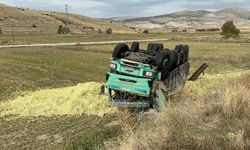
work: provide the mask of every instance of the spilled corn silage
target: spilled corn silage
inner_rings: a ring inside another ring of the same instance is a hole
[[[0,103],[0,116],[14,115],[19,116],[44,116],[65,115],[76,115],[84,113],[88,114],[101,115],[107,113],[112,113],[116,111],[116,109],[110,106],[109,101],[108,103],[107,95],[99,95],[99,89],[101,85],[100,83],[92,82],[82,83],[75,86],[62,88],[52,89],[45,89],[33,92],[31,92],[24,96],[20,96],[12,100],[5,101]]]

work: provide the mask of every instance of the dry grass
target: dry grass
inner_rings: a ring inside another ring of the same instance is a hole
[[[222,102],[223,114],[227,117],[241,117],[244,115],[248,115],[250,112],[250,85],[249,80],[250,82],[250,76],[247,77],[241,77],[240,79],[231,81],[224,86],[229,87],[224,89],[223,90],[221,93],[221,98]]]
[[[223,82],[225,78],[240,76],[241,72],[249,73],[250,64],[249,43],[242,44],[234,43],[226,43],[187,42],[192,50],[190,52],[190,61],[192,59],[191,72],[204,62],[209,64],[206,74],[197,82],[187,84],[183,97],[169,103],[166,112],[161,114],[151,112],[143,117],[138,117],[140,121],[132,126],[124,121],[126,135],[123,139],[119,147],[126,149],[201,149],[206,149],[226,148],[226,144],[232,147],[250,147],[246,144],[250,134],[248,117],[244,115],[237,117],[234,115],[226,116],[223,112],[221,100],[224,88],[218,91],[217,88]],[[29,91],[34,91],[55,88],[61,88],[75,85],[81,83],[93,81],[98,82],[104,82],[110,56],[114,45],[101,45],[99,46],[83,46],[61,47],[1,49],[0,58],[0,75],[1,79],[0,86],[0,100],[6,100]],[[84,149],[90,148],[102,143],[110,137],[115,138],[122,133],[115,129],[107,130],[102,126],[101,118],[84,115],[79,117],[70,116],[59,119],[52,117],[45,120],[39,116],[34,124],[33,119],[29,117],[16,119],[0,118],[0,149],[35,149],[42,148],[47,149],[62,148],[65,144],[73,142],[73,146]],[[104,116],[104,125],[109,124],[113,124],[118,118],[108,115],[109,119]],[[165,47],[173,48],[177,44],[181,44],[182,42],[175,41],[164,43]],[[58,144],[53,142],[54,137],[59,135],[63,137],[64,141]],[[43,139],[49,136],[49,140],[42,142],[38,139]],[[245,78],[242,84],[246,85],[249,78]],[[141,43],[142,48],[146,48],[147,43]],[[112,149],[116,145],[109,144]],[[226,84],[232,84],[232,81]],[[74,121],[70,120],[74,117]],[[190,94],[189,89],[192,90]]]
[[[0,4],[1,13],[0,18],[2,19],[1,24],[2,29],[4,34],[11,34],[11,26],[14,22],[15,26],[14,29],[16,34],[56,34],[57,29],[59,25],[63,25],[66,20],[66,17],[64,13],[34,10],[30,9],[13,7],[6,5]],[[112,28],[113,32],[118,33],[136,33],[133,29],[120,25],[116,23],[110,23],[112,22],[102,20],[74,14],[69,14],[68,18],[67,18],[70,23],[71,31],[74,33],[82,33],[93,32],[97,33],[98,29],[104,30],[108,28]],[[36,28],[32,27],[32,24],[36,24]],[[89,29],[93,27],[93,30]]]
[[[131,132],[127,132],[123,140],[114,148],[121,149],[249,149],[250,135],[250,115],[250,98],[249,92],[250,86],[250,74],[226,81],[216,93],[208,94],[202,97],[196,97],[185,94],[181,96],[174,101],[170,101],[165,111],[161,113],[151,112],[146,115],[144,119],[140,121],[138,127],[130,127],[126,126],[125,130],[131,128]]]

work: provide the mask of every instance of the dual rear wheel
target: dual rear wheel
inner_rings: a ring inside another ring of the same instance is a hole
[[[182,64],[188,61],[189,57],[189,46],[187,45],[177,45],[174,50],[164,49],[163,48],[163,44],[153,43],[149,43],[148,46],[146,53],[151,61],[148,61],[152,63],[153,64],[149,64],[156,66],[159,70],[163,72],[163,74],[167,74],[170,71]],[[139,52],[139,43],[137,42],[133,42],[130,48],[129,48],[127,44],[121,43],[116,46],[113,52],[112,57],[116,59],[120,59],[125,57],[130,54],[128,53],[131,52]]]

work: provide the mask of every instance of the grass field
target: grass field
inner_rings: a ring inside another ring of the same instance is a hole
[[[186,39],[191,37],[202,38],[208,38],[213,39],[217,37],[218,37],[219,33],[161,33],[141,34],[114,34],[110,35],[104,34],[88,33],[90,34],[74,35],[15,35],[15,43],[13,43],[13,39],[11,35],[0,35],[0,45],[13,44],[24,44],[45,43],[60,43],[81,42],[86,42],[99,41],[120,40],[148,39],[163,38],[174,39],[172,38],[182,39]],[[247,34],[243,36],[246,40],[248,38]]]
[[[28,91],[34,91],[41,89],[55,88],[72,86],[81,83],[92,81],[101,82],[105,82],[105,72],[107,71],[109,59],[114,45],[100,45],[98,46],[79,46],[57,47],[18,48],[8,49],[0,49],[0,101],[7,101],[19,95],[23,95]],[[104,127],[107,124],[120,119],[117,115],[109,114],[103,117],[84,115],[72,116],[68,115],[59,117],[28,117],[16,118],[11,116],[0,119],[0,149],[14,149],[18,148],[25,149],[54,149],[84,147],[94,148],[92,147],[100,145],[105,141],[113,137],[117,137],[121,133],[120,126]],[[205,62],[210,65],[206,72],[205,76],[195,83],[187,83],[188,89],[184,91],[188,93],[192,92],[194,96],[203,96],[218,89],[223,81],[228,78],[235,77],[241,72],[249,73],[250,67],[250,43],[230,43],[196,42],[175,41],[164,43],[165,47],[174,48],[175,45],[183,43],[190,45],[191,73],[200,65]],[[53,41],[46,38],[43,41],[41,36],[41,42]],[[140,47],[146,48],[147,43],[142,43]],[[58,42],[56,36],[50,36],[56,40],[52,42]],[[36,43],[38,39],[31,41],[32,37],[29,41]],[[79,37],[71,37],[73,42],[75,38],[79,39]]]

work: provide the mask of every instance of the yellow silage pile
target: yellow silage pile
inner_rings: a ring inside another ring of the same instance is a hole
[[[49,89],[41,90],[34,92],[32,92],[24,96],[20,96],[12,100],[9,100],[4,102],[0,102],[0,116],[12,115],[23,116],[42,116],[65,115],[69,115],[82,114],[82,113],[98,115],[108,113],[112,113],[116,111],[116,109],[110,106],[108,100],[107,95],[100,95],[99,93],[101,84],[94,82],[85,83],[79,84],[75,86],[63,88],[53,89]]]

